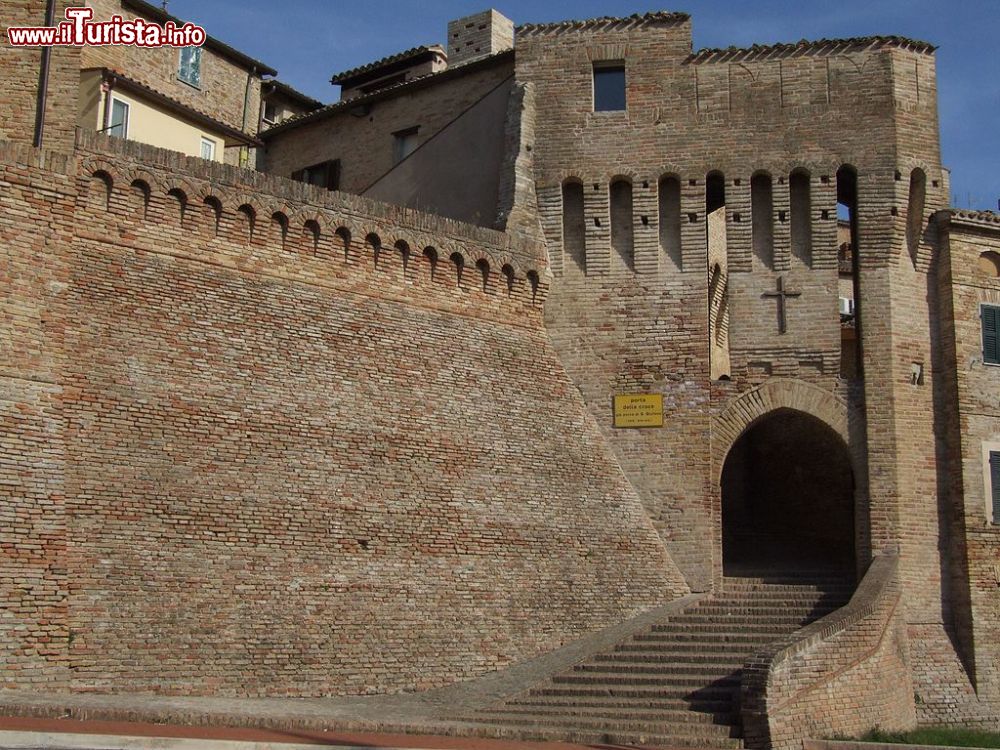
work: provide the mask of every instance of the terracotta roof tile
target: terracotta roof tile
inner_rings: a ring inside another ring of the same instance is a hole
[[[620,29],[645,26],[662,25],[672,25],[690,20],[688,13],[659,11],[614,18],[610,16],[579,20],[569,20],[551,23],[525,24],[517,27],[516,33],[523,36],[602,28],[613,29]]]
[[[933,52],[937,47],[926,42],[898,36],[868,36],[837,39],[803,40],[793,43],[781,43],[769,45],[754,45],[750,47],[706,48],[693,53],[688,59],[688,63],[721,62],[735,62],[760,58],[823,54],[838,54],[850,50],[856,50],[889,47],[895,47],[928,53]]]
[[[418,46],[336,74],[331,77],[331,83],[336,84],[340,82],[394,63],[403,61],[409,58],[416,57],[432,52],[436,52],[446,56],[444,48],[439,44]]]

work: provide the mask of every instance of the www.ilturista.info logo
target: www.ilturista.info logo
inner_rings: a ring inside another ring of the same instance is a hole
[[[72,7],[65,10],[66,21],[52,27],[8,27],[7,34],[9,43],[13,46],[36,47],[63,46],[95,46],[124,45],[142,47],[177,47],[202,46],[208,36],[202,27],[189,23],[179,26],[171,20],[162,25],[149,22],[140,18],[126,19],[114,14],[108,22],[92,22],[93,9],[86,7]]]

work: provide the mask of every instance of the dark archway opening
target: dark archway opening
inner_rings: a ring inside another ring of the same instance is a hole
[[[727,456],[722,473],[723,573],[728,576],[824,575],[853,576],[855,557],[854,480],[848,448],[839,434],[821,420],[793,409],[778,409],[755,422],[738,439]]]

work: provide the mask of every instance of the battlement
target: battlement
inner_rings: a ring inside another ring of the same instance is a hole
[[[179,248],[221,255],[236,267],[275,271],[325,283],[347,284],[354,290],[452,306],[477,314],[494,314],[539,326],[548,277],[543,246],[492,230],[353,195],[327,191],[308,184],[194,158],[137,143],[117,140],[82,130],[77,133],[77,159],[66,168],[78,170],[87,223],[103,233],[107,216],[129,226],[137,245],[163,245],[164,238],[176,233]],[[0,162],[24,158],[23,149],[0,147]]]

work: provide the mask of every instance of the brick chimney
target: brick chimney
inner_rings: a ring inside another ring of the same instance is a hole
[[[514,47],[514,27],[512,21],[494,9],[490,9],[485,11],[449,22],[448,27],[448,63],[450,67],[481,59]]]

